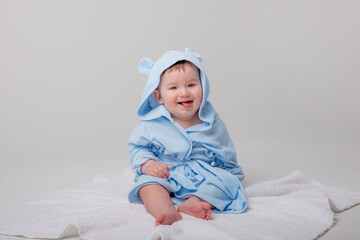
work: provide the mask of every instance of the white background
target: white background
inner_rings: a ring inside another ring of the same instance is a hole
[[[163,0],[141,1],[98,1],[80,0],[70,1],[0,0],[0,202],[88,181],[98,173],[109,176],[117,174],[130,165],[127,143],[128,137],[138,122],[136,111],[147,78],[137,73],[138,62],[145,56],[155,60],[169,49],[183,50],[188,47],[203,56],[203,65],[211,83],[210,100],[226,124],[238,152],[238,162],[243,167],[248,183],[283,177],[298,168],[311,178],[328,185],[348,188],[360,191],[360,106],[360,1],[311,0],[307,1],[233,1],[197,0],[169,1]],[[343,225],[349,227],[340,233],[350,238],[360,232],[344,216]],[[360,215],[358,207],[348,211],[357,211],[356,219]],[[336,228],[324,236],[330,238]]]

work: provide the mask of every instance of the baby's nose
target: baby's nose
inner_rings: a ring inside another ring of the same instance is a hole
[[[187,97],[185,96],[189,96],[190,93],[189,92],[187,88],[183,88],[181,92],[181,95]]]

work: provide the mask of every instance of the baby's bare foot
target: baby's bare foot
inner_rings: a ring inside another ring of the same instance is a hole
[[[191,197],[178,207],[178,211],[204,220],[209,220],[211,216],[211,206],[210,204],[206,202],[200,201],[200,199],[196,197]]]
[[[162,225],[170,225],[175,222],[181,220],[182,218],[181,214],[175,210],[176,211],[171,210],[171,211],[159,214],[156,218],[155,226]]]

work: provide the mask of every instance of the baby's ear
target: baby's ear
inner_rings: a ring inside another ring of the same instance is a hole
[[[145,57],[143,58],[142,58],[139,64],[138,69],[139,73],[141,73],[141,74],[149,76],[150,74],[150,72],[153,66],[154,66],[154,62],[150,59],[146,57]]]
[[[195,56],[199,61],[200,63],[202,60],[202,56],[201,58],[200,54],[197,53],[192,51],[190,48],[185,48],[185,52],[188,53],[189,53]]]
[[[153,94],[157,101],[161,104],[163,104],[164,103],[161,96],[160,91],[157,89],[153,91]]]

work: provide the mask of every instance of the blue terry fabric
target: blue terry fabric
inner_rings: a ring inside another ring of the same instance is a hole
[[[139,66],[139,72],[149,76],[142,97],[137,113],[141,121],[131,135],[128,144],[131,157],[132,167],[136,174],[134,187],[129,194],[129,202],[142,203],[138,193],[139,188],[148,184],[160,184],[174,194],[173,202],[178,205],[191,196],[197,196],[216,207],[215,212],[234,213],[241,213],[247,208],[247,204],[242,186],[239,180],[243,179],[244,175],[241,168],[237,163],[235,150],[224,123],[220,118],[211,104],[207,99],[210,91],[209,82],[201,65],[201,57],[187,48],[185,52],[169,51],[162,56],[158,61],[154,62],[146,57],[142,59]],[[170,114],[163,105],[159,104],[152,94],[159,84],[161,75],[169,67],[181,60],[187,60],[199,68],[203,94],[203,98],[199,111],[199,117],[204,123],[184,129],[172,119]],[[142,174],[139,167],[149,159],[153,159],[173,166],[169,168],[170,178],[164,179]]]

